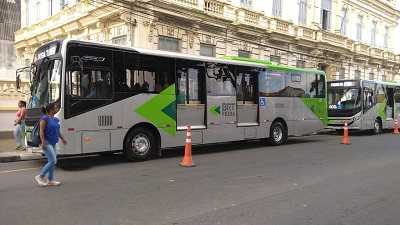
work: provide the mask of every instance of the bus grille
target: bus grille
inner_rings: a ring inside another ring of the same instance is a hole
[[[110,115],[102,115],[104,116],[99,116],[98,119],[98,126],[112,126],[113,124],[112,120],[112,116]]]

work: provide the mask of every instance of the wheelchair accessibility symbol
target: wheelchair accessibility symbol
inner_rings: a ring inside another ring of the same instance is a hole
[[[265,106],[266,105],[266,101],[265,98],[260,98],[260,104],[259,102],[260,106]]]

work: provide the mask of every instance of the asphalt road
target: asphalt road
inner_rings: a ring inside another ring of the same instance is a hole
[[[188,224],[267,225],[358,225],[400,225],[400,137],[389,133],[375,136],[353,134],[349,137],[351,145],[339,145],[342,137],[338,135],[319,135],[291,138],[288,144],[276,147],[264,146],[257,142],[239,143],[202,147],[193,147],[193,157],[196,167],[186,168],[178,166],[183,157],[183,149],[169,150],[163,153],[163,157],[144,162],[136,163],[127,162],[121,155],[102,157],[96,156],[60,159],[56,172],[56,178],[63,183],[59,187],[38,187],[34,178],[46,161],[31,161],[0,164],[0,225],[27,224],[55,224],[59,225],[84,224],[141,224],[161,224],[184,225]]]

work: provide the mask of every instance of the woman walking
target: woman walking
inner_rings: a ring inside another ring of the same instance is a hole
[[[19,110],[18,111],[16,114],[16,118],[17,117],[14,121],[14,126],[16,126],[13,134],[15,139],[17,143],[17,147],[14,149],[18,150],[22,150],[21,151],[25,150],[25,147],[23,147],[21,142],[20,135],[22,136],[23,140],[25,140],[25,128],[26,108],[26,102],[22,100],[21,99],[18,103]],[[25,146],[25,141],[24,144]]]
[[[45,108],[43,106],[42,111],[45,115],[40,120],[40,137],[43,149],[48,161],[40,173],[40,174],[35,177],[36,180],[40,186],[55,186],[60,185],[60,182],[54,180],[54,174],[55,166],[57,162],[57,145],[59,138],[60,138],[65,146],[67,143],[60,132],[60,127],[58,118],[53,116],[59,111],[54,103],[48,103]],[[47,172],[48,174],[48,181],[46,182],[44,178]]]

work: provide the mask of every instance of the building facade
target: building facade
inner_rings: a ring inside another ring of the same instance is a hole
[[[35,50],[44,43],[59,38],[74,38],[119,44],[145,48],[179,52],[189,54],[219,57],[225,55],[248,57],[276,61],[284,65],[325,70],[329,80],[359,78],[387,81],[397,79],[400,63],[400,56],[394,53],[393,42],[397,41],[393,36],[393,29],[398,25],[396,21],[400,18],[400,12],[395,9],[396,0],[246,0],[131,0],[127,1],[117,0],[102,1],[90,0],[81,1],[77,0],[24,0],[21,5],[21,29],[16,32],[14,45],[21,60],[21,65],[29,65]]]
[[[15,113],[18,109],[17,104],[18,100],[22,97],[21,94],[17,93],[14,87],[15,81],[15,71],[20,65],[20,61],[13,46],[15,36],[14,33],[21,28],[20,14],[21,4],[21,0],[0,0],[0,117],[3,121],[0,125],[0,131],[5,130],[13,130],[13,122],[15,118]]]
[[[20,0],[0,0],[0,63],[0,77],[4,79],[6,78],[10,79],[15,78],[15,69],[18,68],[20,61],[17,57],[13,46],[12,45],[14,42],[14,32],[20,29],[21,25],[20,18],[20,14],[14,12],[20,12]]]

